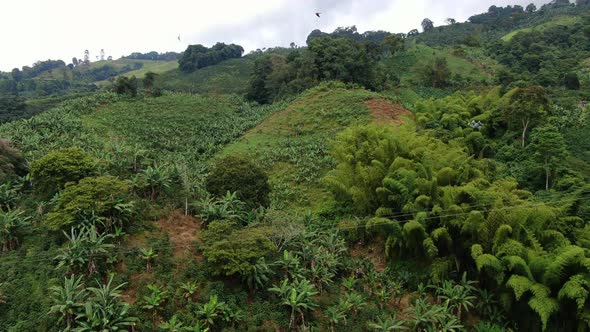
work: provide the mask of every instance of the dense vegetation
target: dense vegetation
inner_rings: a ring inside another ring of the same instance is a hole
[[[182,72],[189,73],[202,68],[214,65],[222,61],[234,58],[238,58],[242,56],[244,50],[241,46],[233,44],[227,45],[223,43],[218,43],[209,48],[202,45],[190,45],[183,53],[179,60],[179,68]]]
[[[176,64],[176,53],[134,53],[127,59],[66,66],[63,61],[46,61],[26,70],[0,74],[0,86],[16,88],[0,98],[0,147],[0,331],[289,331],[590,331],[590,205],[589,38],[588,2],[580,0],[574,5],[559,0],[542,7],[494,7],[462,24],[448,18],[448,26],[438,27],[429,19],[422,20],[423,33],[393,34],[381,31],[359,34],[354,26],[327,33],[312,31],[307,46],[258,50],[244,57],[238,45],[190,46]],[[101,79],[103,91],[33,100],[25,82],[84,72],[88,79],[68,79],[73,84]]]

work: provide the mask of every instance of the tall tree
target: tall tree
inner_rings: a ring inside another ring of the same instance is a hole
[[[12,78],[17,82],[19,82],[21,81],[23,77],[23,73],[17,68],[13,68],[15,69],[12,69],[11,74]]]
[[[405,45],[404,44],[404,40],[401,36],[394,34],[392,34],[384,38],[382,45],[383,48],[388,54],[393,55],[398,52],[403,50]]]
[[[421,25],[423,29],[425,32],[433,29],[434,27],[433,21],[428,18],[426,18],[422,21]]]
[[[521,141],[521,145],[524,149],[526,142],[526,136],[529,130],[543,120],[549,108],[549,100],[545,89],[539,86],[530,86],[532,87],[518,88],[508,93],[509,97],[509,104],[504,111],[504,115],[509,124],[512,123],[518,123],[522,129]]]
[[[554,126],[546,126],[534,129],[531,135],[531,143],[529,147],[535,151],[535,157],[543,166],[545,173],[545,190],[549,190],[551,177],[554,177],[560,165],[562,165],[568,154],[566,149],[566,145],[563,137]]]
[[[536,5],[534,3],[530,3],[526,8],[526,12],[528,13],[532,13],[536,11],[537,9]]]
[[[447,25],[452,25],[457,23],[457,21],[453,18],[447,18],[445,21],[445,23],[449,24]]]
[[[85,50],[84,53],[84,64],[88,65],[90,63],[90,59],[89,50]]]

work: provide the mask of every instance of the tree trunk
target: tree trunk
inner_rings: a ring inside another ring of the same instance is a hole
[[[522,120],[523,126],[523,130],[522,134],[521,143],[522,148],[526,147],[525,146],[526,133],[529,125],[530,123],[530,121],[527,117],[526,121],[525,119]]]
[[[185,199],[185,216],[188,216],[188,196],[186,196]]]
[[[545,183],[546,185],[545,187],[548,192],[549,188],[549,184],[550,174],[550,169],[546,163],[545,168],[546,175],[546,179]]]

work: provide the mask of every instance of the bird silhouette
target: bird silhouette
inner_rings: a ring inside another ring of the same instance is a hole
[[[181,41],[180,35],[178,35],[178,41]]]
[[[314,14],[319,18],[322,16],[320,16],[321,14],[322,13],[318,12]]]

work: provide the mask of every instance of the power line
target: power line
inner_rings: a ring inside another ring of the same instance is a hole
[[[577,197],[559,200],[552,200],[543,202],[539,202],[535,204],[523,204],[512,206],[497,208],[471,211],[446,215],[431,216],[420,219],[423,220],[430,220],[442,218],[448,218],[452,217],[465,216],[477,211],[482,213],[494,211],[503,211],[521,208],[531,208],[543,206],[548,203],[574,202],[574,201],[590,199],[590,194]],[[14,261],[30,263],[52,262],[56,260],[55,253],[50,255],[33,255],[22,258],[18,257],[5,257],[5,259],[0,256],[0,262],[3,263]],[[124,249],[126,248],[119,248],[107,252],[94,255],[94,257],[106,257],[121,254],[130,254],[138,251],[141,248]],[[188,249],[192,247],[196,248],[193,244],[177,246],[172,244],[170,245],[155,247],[147,247],[154,250],[177,249]],[[367,228],[366,224],[362,225],[358,225],[342,227],[337,227],[338,230],[349,230]],[[390,215],[389,217],[394,216],[409,216],[413,214],[404,214]],[[450,209],[442,210],[439,212],[450,211]],[[428,212],[426,211],[416,211],[419,212]],[[555,195],[558,196],[566,196],[564,195]],[[386,217],[388,216],[377,216],[380,217]]]

